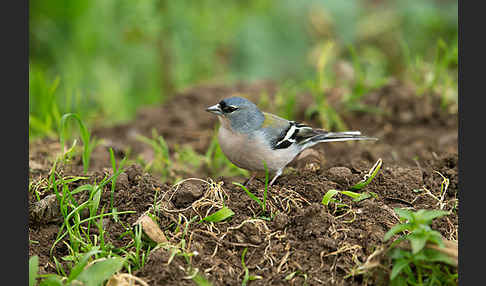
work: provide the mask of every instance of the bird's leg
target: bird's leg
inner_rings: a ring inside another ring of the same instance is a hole
[[[269,185],[272,186],[276,179],[282,174],[283,170],[283,168],[278,170],[277,171],[275,175],[271,181]]]
[[[251,172],[251,174],[250,178],[247,179],[243,185],[246,187],[248,187],[248,186],[253,179],[254,179],[257,174],[257,172]]]

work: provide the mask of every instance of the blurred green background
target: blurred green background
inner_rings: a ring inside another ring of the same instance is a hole
[[[361,79],[359,88],[353,87],[352,92],[364,93],[383,84],[392,77],[413,82],[421,93],[431,91],[441,94],[447,100],[457,101],[458,2],[447,0],[365,0],[355,1],[329,0],[229,1],[201,0],[197,1],[177,0],[82,0],[76,1],[54,0],[30,0],[29,109],[29,137],[56,136],[60,117],[67,112],[78,112],[84,120],[112,124],[133,119],[136,109],[143,105],[161,103],[182,88],[204,82],[223,83],[271,79],[278,83],[303,82],[324,75],[328,85],[334,84],[336,76],[331,64],[339,60],[349,64]]]

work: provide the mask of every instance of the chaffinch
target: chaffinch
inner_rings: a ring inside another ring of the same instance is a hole
[[[229,160],[238,167],[254,172],[265,171],[265,166],[273,175],[270,185],[281,175],[285,167],[298,155],[304,150],[322,142],[357,140],[377,140],[377,139],[361,135],[360,131],[338,132],[330,132],[293,121],[286,120],[273,114],[263,112],[253,103],[243,97],[232,97],[221,100],[218,104],[209,107],[205,110],[217,115],[221,124],[218,134],[218,140],[222,151]],[[254,174],[247,182],[254,178]]]

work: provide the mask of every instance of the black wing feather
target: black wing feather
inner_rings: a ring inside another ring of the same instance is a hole
[[[324,134],[325,131],[321,132],[317,129],[313,129],[313,128],[304,124],[298,123],[294,121],[290,121],[288,127],[284,130],[280,134],[275,141],[273,145],[273,149],[284,149],[290,146],[295,143],[299,143],[309,138],[320,134]]]

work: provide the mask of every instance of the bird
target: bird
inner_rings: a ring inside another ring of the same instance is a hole
[[[362,135],[360,131],[330,132],[323,129],[315,128],[305,124],[285,119],[273,114],[261,111],[254,103],[243,97],[235,96],[222,99],[219,103],[206,108],[207,112],[217,115],[220,125],[218,132],[218,141],[223,154],[235,165],[254,174],[246,181],[246,185],[255,177],[258,172],[269,172],[274,176],[268,185],[272,186],[278,177],[282,174],[285,167],[304,150],[310,148],[319,143],[327,142],[357,140],[376,140],[378,139]]]

